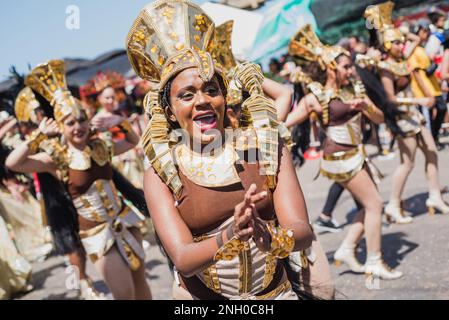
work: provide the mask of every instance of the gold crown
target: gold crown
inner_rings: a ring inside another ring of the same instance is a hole
[[[392,19],[392,14],[394,7],[394,3],[390,1],[377,5],[372,5],[367,7],[364,13],[364,16],[370,24],[370,27],[377,29],[377,33],[379,38],[379,42],[384,45],[385,49],[390,49],[392,42],[397,41],[405,42],[405,38],[399,29],[395,28]]]
[[[349,52],[339,46],[331,46],[322,44],[322,43],[312,29],[311,24],[305,24],[297,33],[291,41],[289,47],[289,54],[304,60],[314,62],[318,62],[323,70],[327,67],[330,67],[335,69],[336,65],[335,59],[342,54],[349,55]]]
[[[209,81],[215,72],[222,73],[220,64],[214,63],[209,47],[213,45],[212,40],[215,28],[213,22],[199,6],[185,0],[165,0],[163,1],[156,1],[144,7],[132,26],[126,41],[128,57],[137,75],[146,80],[159,83],[159,88],[163,88],[169,79],[178,73],[188,68],[197,68],[201,78],[205,81]]]
[[[19,122],[32,122],[37,124],[38,120],[37,121],[36,115],[34,111],[36,108],[40,107],[40,104],[36,98],[34,92],[28,87],[24,87],[19,93],[15,101],[15,113],[16,117]]]
[[[68,116],[72,114],[78,115],[82,109],[80,102],[72,96],[67,87],[65,73],[65,66],[63,60],[51,60],[34,68],[25,80],[25,84],[45,98],[54,109],[54,117],[57,122],[61,122]]]

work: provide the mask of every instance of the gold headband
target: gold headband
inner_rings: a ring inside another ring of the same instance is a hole
[[[50,104],[53,107],[55,120],[60,123],[68,116],[73,114],[73,115],[78,116],[81,112],[83,110],[81,104],[77,99],[73,97],[67,87],[65,73],[65,66],[63,60],[51,60],[34,68],[25,80],[25,84],[45,98]]]

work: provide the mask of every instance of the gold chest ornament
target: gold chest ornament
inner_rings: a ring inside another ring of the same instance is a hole
[[[104,141],[98,140],[94,140],[87,145],[83,151],[73,148],[69,148],[68,152],[69,164],[70,169],[82,171],[87,170],[91,168],[91,158],[101,167],[107,164],[110,160],[110,154],[106,145]]]
[[[184,144],[178,147],[175,152],[177,163],[185,176],[194,183],[206,187],[219,187],[231,185],[241,181],[234,164],[239,158],[231,143],[226,143],[222,149],[218,151],[218,155],[203,155],[192,151],[189,147]]]

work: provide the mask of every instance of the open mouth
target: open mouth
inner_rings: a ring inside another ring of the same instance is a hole
[[[217,117],[215,113],[209,112],[207,113],[201,114],[197,116],[195,116],[193,120],[196,125],[200,128],[201,132],[204,132],[208,130],[215,129],[217,126]]]

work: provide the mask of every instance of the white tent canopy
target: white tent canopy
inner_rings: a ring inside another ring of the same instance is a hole
[[[234,24],[232,40],[232,47],[235,57],[240,60],[247,59],[251,52],[252,48],[260,27],[263,21],[263,15],[258,13],[248,11],[239,9],[224,5],[208,2],[200,6],[212,18],[217,26],[229,20],[233,20]]]

